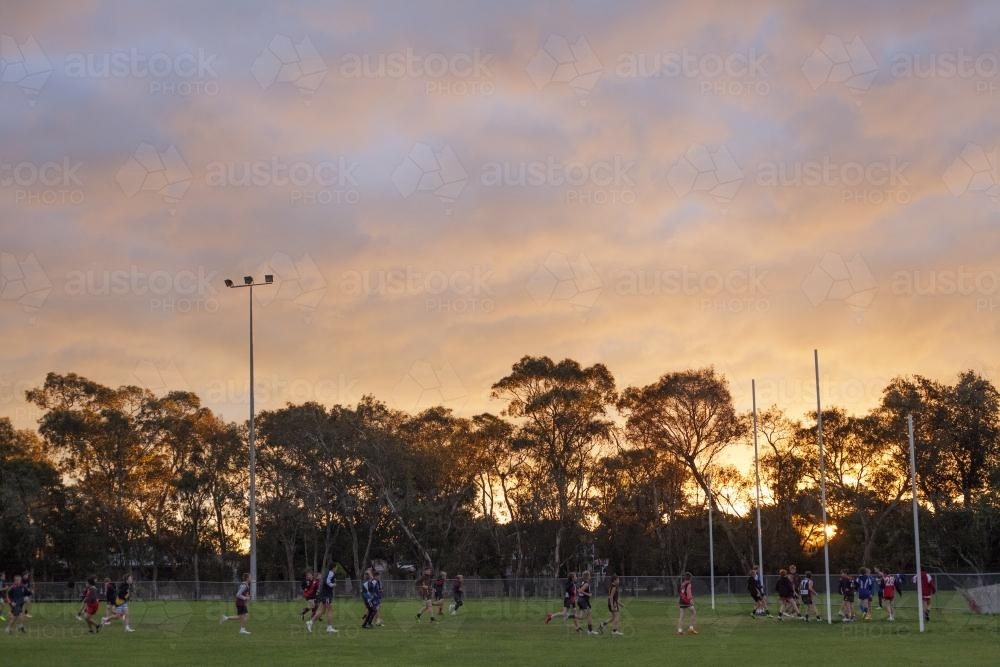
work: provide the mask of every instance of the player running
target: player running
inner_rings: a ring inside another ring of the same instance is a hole
[[[620,629],[620,612],[619,589],[619,577],[613,574],[608,591],[608,607],[610,614],[609,618],[599,624],[599,630],[602,634],[605,627],[610,624],[612,628],[612,636],[622,636],[623,634]]]
[[[443,616],[444,601],[443,599],[447,576],[447,572],[440,571],[437,578],[434,580],[432,588],[433,590],[433,607],[437,609],[437,616]]]
[[[87,585],[84,592],[83,599],[83,617],[88,627],[88,632],[92,634],[99,633],[103,623],[96,619],[100,604],[100,600],[95,578],[93,577],[87,579]]]
[[[380,577],[381,573],[378,569],[373,569],[373,585],[376,597],[376,613],[374,625],[378,627],[383,626],[383,622],[380,611],[383,597],[383,590]]]
[[[305,605],[300,613],[300,620],[304,620],[307,613],[311,619],[315,612],[320,582],[317,574],[307,570],[301,583],[302,591],[302,595],[305,601]]]
[[[808,621],[810,612],[815,616],[817,622],[823,622],[819,614],[816,604],[816,599],[818,595],[815,590],[811,571],[807,571],[804,576],[800,579],[799,586],[799,593],[805,614],[805,620]]]
[[[688,634],[695,635],[699,634],[695,628],[696,618],[696,611],[693,600],[692,574],[689,572],[685,572],[679,587],[679,598],[678,603],[679,609],[679,613],[677,635],[684,635],[683,627],[685,616],[689,614],[690,618],[688,629]]]
[[[432,571],[428,567],[417,581],[417,587],[422,603],[421,609],[416,615],[417,622],[419,623],[424,612],[430,612],[430,618],[431,622],[435,621],[432,608],[432,596],[431,575]]]
[[[15,625],[21,633],[27,632],[24,622],[25,618],[24,605],[28,595],[29,590],[23,583],[20,575],[14,575],[12,583],[6,590],[5,597],[10,609],[10,616],[5,633],[11,634]]]
[[[306,621],[306,627],[308,632],[312,632],[313,622],[318,618],[325,619],[327,623],[326,633],[337,633],[338,631],[332,624],[333,611],[332,607],[335,594],[336,578],[335,568],[332,564],[328,569],[326,575],[321,578],[318,595],[318,605],[309,620]]]
[[[240,624],[239,634],[248,635],[252,633],[246,629],[246,624],[248,616],[248,603],[251,598],[250,573],[245,573],[236,593],[235,597],[236,615],[231,616],[221,615],[220,624],[230,620],[239,620]]]
[[[102,619],[102,625],[110,625],[112,619],[117,618],[121,620],[124,626],[124,632],[134,632],[129,623],[129,609],[128,605],[131,594],[133,579],[132,575],[129,574],[124,577],[123,581],[119,583],[116,589],[113,583],[111,583],[111,589],[114,593],[114,605],[108,605],[108,615]],[[106,584],[106,598],[109,592]]]
[[[453,583],[453,602],[449,607],[451,615],[455,616],[464,603],[464,580],[463,575],[459,574],[456,577]]]
[[[573,619],[575,628],[579,631],[580,627],[575,615],[574,610],[577,603],[578,591],[576,580],[576,575],[573,571],[568,574],[563,597],[563,607],[562,611],[546,614],[545,624],[549,624],[554,618]]]

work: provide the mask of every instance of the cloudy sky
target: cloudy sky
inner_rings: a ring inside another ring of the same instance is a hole
[[[977,2],[420,2],[134,2],[14,0],[0,6],[3,70],[0,85],[0,246],[3,281],[0,303],[0,413],[27,427],[39,416],[22,399],[50,371],[80,373],[105,384],[192,389],[229,420],[246,418],[248,290],[227,290],[222,280],[273,273],[276,285],[253,290],[258,408],[294,401],[353,402],[367,392],[409,411],[442,402],[464,415],[501,407],[488,400],[489,386],[525,353],[607,364],[622,386],[649,383],[665,372],[713,363],[730,378],[739,408],[749,410],[751,377],[761,404],[777,403],[797,417],[815,405],[812,353],[820,349],[824,401],[863,412],[895,374],[920,373],[946,380],[971,367],[1000,382],[996,345],[1000,308],[1000,264],[997,147],[1000,136],[1000,4]]]

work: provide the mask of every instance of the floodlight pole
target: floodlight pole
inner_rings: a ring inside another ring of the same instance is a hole
[[[817,401],[817,430],[820,460],[822,527],[823,538],[826,597],[827,624],[832,624],[832,596],[829,557],[827,523],[826,483],[824,446],[822,424],[822,411],[820,393],[820,378],[818,358],[818,350],[814,349],[814,359]]]
[[[713,498],[712,483],[712,477],[709,473],[706,477],[708,496],[708,526],[709,532],[710,580],[711,602],[711,608],[715,611],[715,587],[714,564],[714,543],[712,513]]]
[[[761,583],[763,587],[764,568],[762,550],[762,533],[760,503],[760,478],[758,448],[758,430],[755,379],[752,379],[751,384],[752,393],[753,427],[754,454],[755,466],[756,488],[756,511],[758,554],[758,571]]]
[[[252,291],[254,287],[274,284],[272,275],[267,275],[264,283],[255,283],[252,277],[244,277],[244,284],[234,284],[231,280],[226,281],[227,287],[234,288],[248,287],[249,297],[249,430],[248,434],[249,456],[249,502],[250,562],[251,594],[252,598],[257,599],[257,532],[256,509],[256,457],[255,434],[255,403],[253,305]]]
[[[920,553],[919,516],[919,509],[917,497],[917,490],[915,456],[914,431],[912,412],[907,414],[909,452],[911,472],[912,506],[914,533],[915,564],[917,576],[917,604],[920,634],[925,631],[925,622],[923,604],[923,588],[924,584]]]

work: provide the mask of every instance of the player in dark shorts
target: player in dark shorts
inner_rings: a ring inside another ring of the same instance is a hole
[[[596,635],[600,633],[593,629],[593,615],[591,599],[591,573],[588,571],[583,574],[582,581],[578,587],[577,594],[577,603],[578,611],[577,618],[585,621],[587,626],[587,635]],[[582,627],[577,626],[577,632],[583,632]]]
[[[318,596],[318,604],[313,614],[306,623],[307,630],[311,633],[313,621],[319,618],[325,618],[327,622],[326,633],[336,633],[339,631],[332,625],[333,615],[333,611],[332,606],[335,593],[336,579],[335,568],[331,565],[326,574],[320,581]]]
[[[435,621],[432,608],[432,595],[431,576],[432,570],[426,569],[416,583],[418,593],[421,599],[421,608],[416,615],[417,622],[420,622],[422,615],[425,611],[430,613],[430,618],[431,622]]]
[[[563,597],[563,608],[561,611],[547,614],[545,620],[545,624],[549,624],[554,618],[559,617],[565,619],[573,619],[576,630],[581,630],[574,611],[577,603],[578,591],[576,580],[576,575],[573,571],[568,574]]]
[[[29,589],[23,584],[20,575],[15,575],[11,584],[7,589],[5,596],[10,608],[10,616],[5,633],[10,634],[16,626],[20,632],[27,632],[24,623],[25,618],[24,611],[25,602],[28,597],[28,593]]]
[[[618,575],[613,575],[608,590],[608,595],[607,600],[610,617],[599,624],[599,632],[603,633],[604,628],[610,624],[612,628],[612,635],[622,636],[623,634],[620,629],[620,610],[621,606],[619,598],[620,582]]]
[[[23,615],[26,618],[32,618],[30,611],[30,606],[33,596],[33,590],[31,586],[31,575],[29,570],[25,570],[21,575],[22,584],[26,591]]]
[[[305,605],[300,614],[300,620],[304,620],[307,613],[311,618],[315,610],[319,587],[319,578],[313,573],[307,570],[301,583],[302,591],[302,595],[305,601]]]
[[[236,614],[232,616],[222,615],[219,623],[224,623],[229,620],[240,620],[240,625],[239,634],[252,634],[246,629],[246,625],[248,614],[248,603],[251,598],[250,573],[245,573],[236,593],[235,598]]]
[[[854,608],[855,592],[855,582],[848,574],[846,570],[842,570],[838,586],[838,590],[842,596],[842,605],[839,614],[844,622],[851,622],[855,620]]]
[[[766,602],[766,596],[763,583],[760,577],[758,567],[755,565],[748,574],[747,583],[747,590],[754,602],[754,608],[750,615],[755,619],[764,616],[771,616],[767,609]]]
[[[444,600],[444,590],[446,583],[447,573],[442,570],[434,581],[432,586],[433,594],[433,605],[437,610],[437,616],[443,616]]]
[[[450,607],[450,611],[451,615],[456,615],[458,611],[464,604],[464,582],[463,575],[460,574],[455,577],[453,584],[453,601]]]
[[[779,575],[775,585],[775,589],[780,601],[779,611],[777,620],[782,621],[787,617],[793,617],[798,616],[798,610],[796,606],[794,594],[794,589],[792,581],[787,570],[783,568],[779,570]]]
[[[362,598],[366,609],[366,613],[363,619],[362,629],[372,629],[374,619],[377,613],[376,590],[374,576],[371,568],[364,571],[364,581],[361,587]]]
[[[690,620],[688,630],[688,634],[695,635],[699,634],[695,628],[696,620],[696,610],[693,600],[692,573],[686,572],[683,576],[679,588],[679,596],[678,600],[679,612],[678,626],[677,635],[684,635],[683,627],[685,616],[690,614]]]
[[[815,590],[811,571],[807,571],[804,576],[799,580],[799,593],[804,613],[805,620],[808,621],[810,611],[815,617],[817,622],[822,622],[817,609],[815,601],[818,596]]]
[[[383,626],[380,610],[383,598],[383,590],[380,576],[381,572],[377,569],[373,569],[373,576],[374,578],[373,585],[376,597],[376,613],[374,625],[378,627]]]

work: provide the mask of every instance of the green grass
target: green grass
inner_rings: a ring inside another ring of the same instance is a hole
[[[577,635],[559,620],[544,626],[544,613],[558,609],[558,602],[507,600],[469,601],[460,615],[432,624],[415,622],[416,601],[388,602],[382,611],[387,626],[369,632],[360,630],[361,602],[340,600],[336,606],[338,635],[326,635],[321,624],[309,635],[298,620],[299,603],[252,603],[248,636],[238,636],[236,622],[218,623],[220,614],[234,612],[223,602],[132,602],[134,634],[125,635],[118,621],[95,637],[85,632],[84,624],[74,619],[77,605],[34,603],[27,634],[0,635],[0,665],[166,665],[175,666],[328,664],[349,665],[505,665],[663,665],[826,665],[861,664],[996,665],[1000,662],[1000,617],[970,615],[960,600],[941,597],[925,634],[919,636],[914,608],[904,607],[893,625],[881,620],[832,625],[750,618],[746,603],[722,597],[713,613],[706,599],[698,599],[700,636],[675,637],[677,610],[672,600],[628,600],[623,615],[624,637]],[[606,616],[601,603],[595,615]]]

